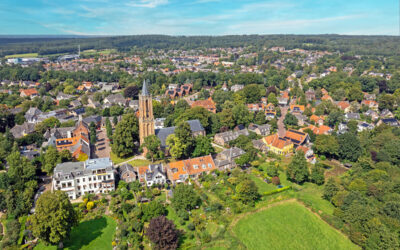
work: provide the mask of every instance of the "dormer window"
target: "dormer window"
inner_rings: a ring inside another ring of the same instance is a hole
[[[193,165],[194,170],[195,169],[198,169],[198,165]]]

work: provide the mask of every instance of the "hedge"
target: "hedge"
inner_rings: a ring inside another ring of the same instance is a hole
[[[263,195],[264,196],[272,195],[273,194],[282,192],[288,190],[292,188],[292,186],[287,186],[277,189],[269,191],[264,192]]]

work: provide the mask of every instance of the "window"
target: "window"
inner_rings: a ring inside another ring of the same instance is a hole
[[[94,182],[96,180],[96,176],[94,176],[93,178]]]
[[[208,163],[208,167],[211,168],[212,168],[212,164],[210,163]]]
[[[89,183],[91,181],[91,177],[89,177],[88,179]]]
[[[202,169],[206,169],[206,165],[204,164],[202,164]]]
[[[198,165],[193,165],[194,170],[195,169],[198,169]]]

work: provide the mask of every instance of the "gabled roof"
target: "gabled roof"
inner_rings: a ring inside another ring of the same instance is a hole
[[[270,146],[277,148],[282,149],[290,145],[291,144],[293,144],[288,140],[284,138],[281,138],[277,135],[279,134],[274,134],[263,138],[264,143],[265,143]]]
[[[38,93],[36,89],[32,88],[30,89],[21,89],[20,92],[23,93],[25,94],[23,95],[29,96],[34,95],[38,95]]]
[[[285,135],[284,138],[289,140],[293,142],[294,144],[299,145],[300,145],[304,143],[308,136],[308,134],[303,132],[292,129],[288,129],[290,130],[287,130]]]

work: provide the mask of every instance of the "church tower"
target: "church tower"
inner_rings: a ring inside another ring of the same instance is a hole
[[[154,125],[154,120],[152,102],[152,97],[149,93],[147,83],[145,80],[143,83],[142,93],[139,96],[139,132],[140,144],[143,144],[144,140],[147,136],[155,134]]]

